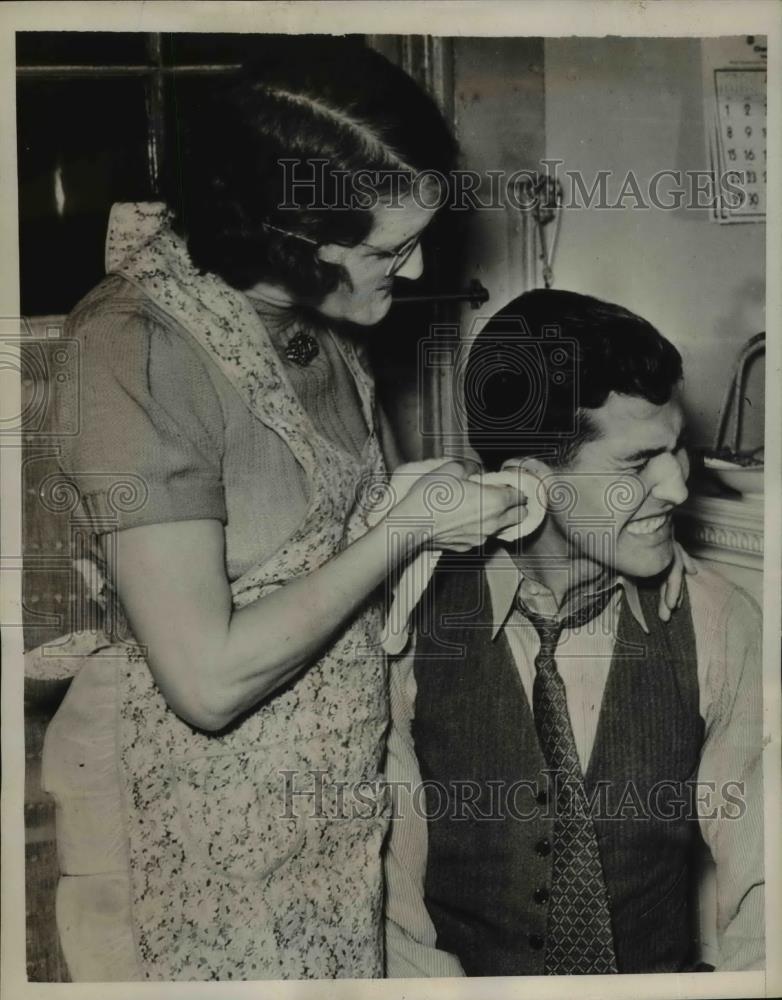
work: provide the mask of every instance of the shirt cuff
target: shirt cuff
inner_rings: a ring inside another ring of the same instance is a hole
[[[119,478],[109,489],[81,494],[81,505],[96,534],[151,524],[200,519],[215,519],[226,524],[227,514],[222,485],[210,478],[189,476],[186,480],[147,484],[141,477],[133,475],[125,479]]]
[[[465,975],[459,960],[452,954],[418,942],[408,935],[394,921],[386,920],[386,979],[407,978],[434,978],[461,977]]]

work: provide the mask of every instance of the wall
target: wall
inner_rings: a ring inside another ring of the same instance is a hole
[[[535,38],[456,38],[454,42],[454,113],[456,134],[462,150],[462,165],[476,171],[503,170],[508,176],[517,170],[536,169],[545,151],[543,41]],[[478,209],[470,219],[464,257],[465,273],[468,277],[478,277],[491,293],[487,316],[520,292],[525,263],[520,238],[521,216],[511,208],[493,210]]]
[[[555,268],[556,286],[589,293],[621,303],[653,322],[683,352],[686,380],[685,397],[695,444],[711,443],[724,390],[736,355],[745,339],[764,328],[764,261],[765,225],[721,225],[710,221],[707,210],[597,210],[565,212]],[[615,173],[614,191],[629,170],[635,171],[643,187],[656,169],[703,170],[707,167],[699,41],[688,39],[562,39],[545,41],[545,121],[547,157],[564,160],[564,170],[581,170],[590,184],[599,169]],[[761,363],[750,374],[744,444],[759,444],[762,439],[763,391]]]
[[[454,129],[460,145],[462,165],[485,176],[488,170],[503,171],[507,176],[518,170],[535,170],[545,151],[543,39],[537,38],[457,38],[453,39]],[[477,277],[491,294],[488,302],[476,311],[466,305],[460,312],[461,335],[466,343],[499,308],[529,285],[524,219],[517,211],[500,207],[496,209],[477,209],[468,215],[460,237],[463,284]],[[459,405],[452,405],[444,415],[453,435],[445,443],[446,454],[469,453],[464,434],[464,422]],[[483,203],[489,198],[485,189],[479,193]]]

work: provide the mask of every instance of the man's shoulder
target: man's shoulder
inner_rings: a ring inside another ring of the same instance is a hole
[[[490,595],[486,573],[486,560],[483,554],[477,551],[468,553],[445,552],[441,554],[416,610],[419,628],[436,609],[438,615],[451,611],[462,611],[469,615],[481,609],[490,608]]]
[[[693,614],[697,625],[698,618],[707,617],[711,627],[718,625],[725,628],[739,627],[748,633],[759,632],[762,626],[762,611],[756,600],[743,588],[729,579],[710,565],[699,560],[694,560],[698,570],[697,574],[685,577],[693,612],[700,611],[700,615]]]
[[[438,560],[433,576],[434,581],[439,588],[445,585],[447,581],[458,581],[466,576],[476,583],[485,573],[488,562],[486,555],[481,550],[475,550],[464,553],[448,551],[443,552]]]

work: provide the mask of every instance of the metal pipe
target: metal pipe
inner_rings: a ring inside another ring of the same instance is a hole
[[[741,349],[735,363],[732,375],[725,393],[719,414],[713,448],[715,453],[725,446],[730,447],[733,454],[738,451],[741,424],[740,417],[743,404],[743,388],[746,369],[749,361],[765,351],[765,332],[761,332],[750,338]],[[732,445],[723,444],[731,412],[733,410],[733,430]]]
[[[412,295],[401,295],[393,297],[394,303],[406,304],[411,303],[442,302],[450,301],[455,302],[462,301],[469,302],[472,308],[476,309],[487,302],[490,297],[488,290],[475,278],[466,291],[451,293]]]

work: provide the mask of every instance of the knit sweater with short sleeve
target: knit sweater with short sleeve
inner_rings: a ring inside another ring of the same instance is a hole
[[[294,530],[306,512],[308,498],[305,474],[279,436],[255,418],[233,386],[188,332],[121,276],[109,276],[83,300],[69,317],[65,332],[80,343],[80,434],[62,440],[61,467],[80,487],[84,506],[99,531],[177,520],[215,518],[225,525],[227,573],[231,581],[270,555]],[[307,367],[286,360],[283,348],[296,329],[290,312],[260,305],[258,309],[294,390],[320,435],[353,454],[360,454],[368,433],[356,388],[339,349],[338,338],[325,329],[312,328],[321,350]],[[142,479],[146,500],[133,511],[118,511],[111,501],[111,486],[129,475]],[[384,425],[384,442],[390,438]]]
[[[231,583],[272,555],[305,518],[309,500],[306,476],[283,439],[253,415],[244,400],[196,339],[123,277],[111,275],[81,302],[68,319],[66,333],[80,343],[80,433],[61,439],[61,468],[77,484],[96,533],[176,520],[215,518],[224,524],[227,575]],[[44,786],[54,795],[58,811],[58,854],[62,876],[58,888],[58,929],[73,980],[128,981],[142,978],[133,931],[127,847],[127,811],[120,788],[114,672],[89,659],[68,692],[68,713],[59,712],[56,732],[49,732]],[[319,328],[310,329],[321,349],[309,366],[300,367],[285,358],[285,344],[300,327],[284,310],[257,306],[289,381],[319,435],[351,453],[360,453],[369,434],[354,380],[341,354],[339,336]],[[142,502],[128,510],[113,502],[112,488],[130,477],[143,483]],[[379,409],[374,415],[388,456],[390,439]]]

